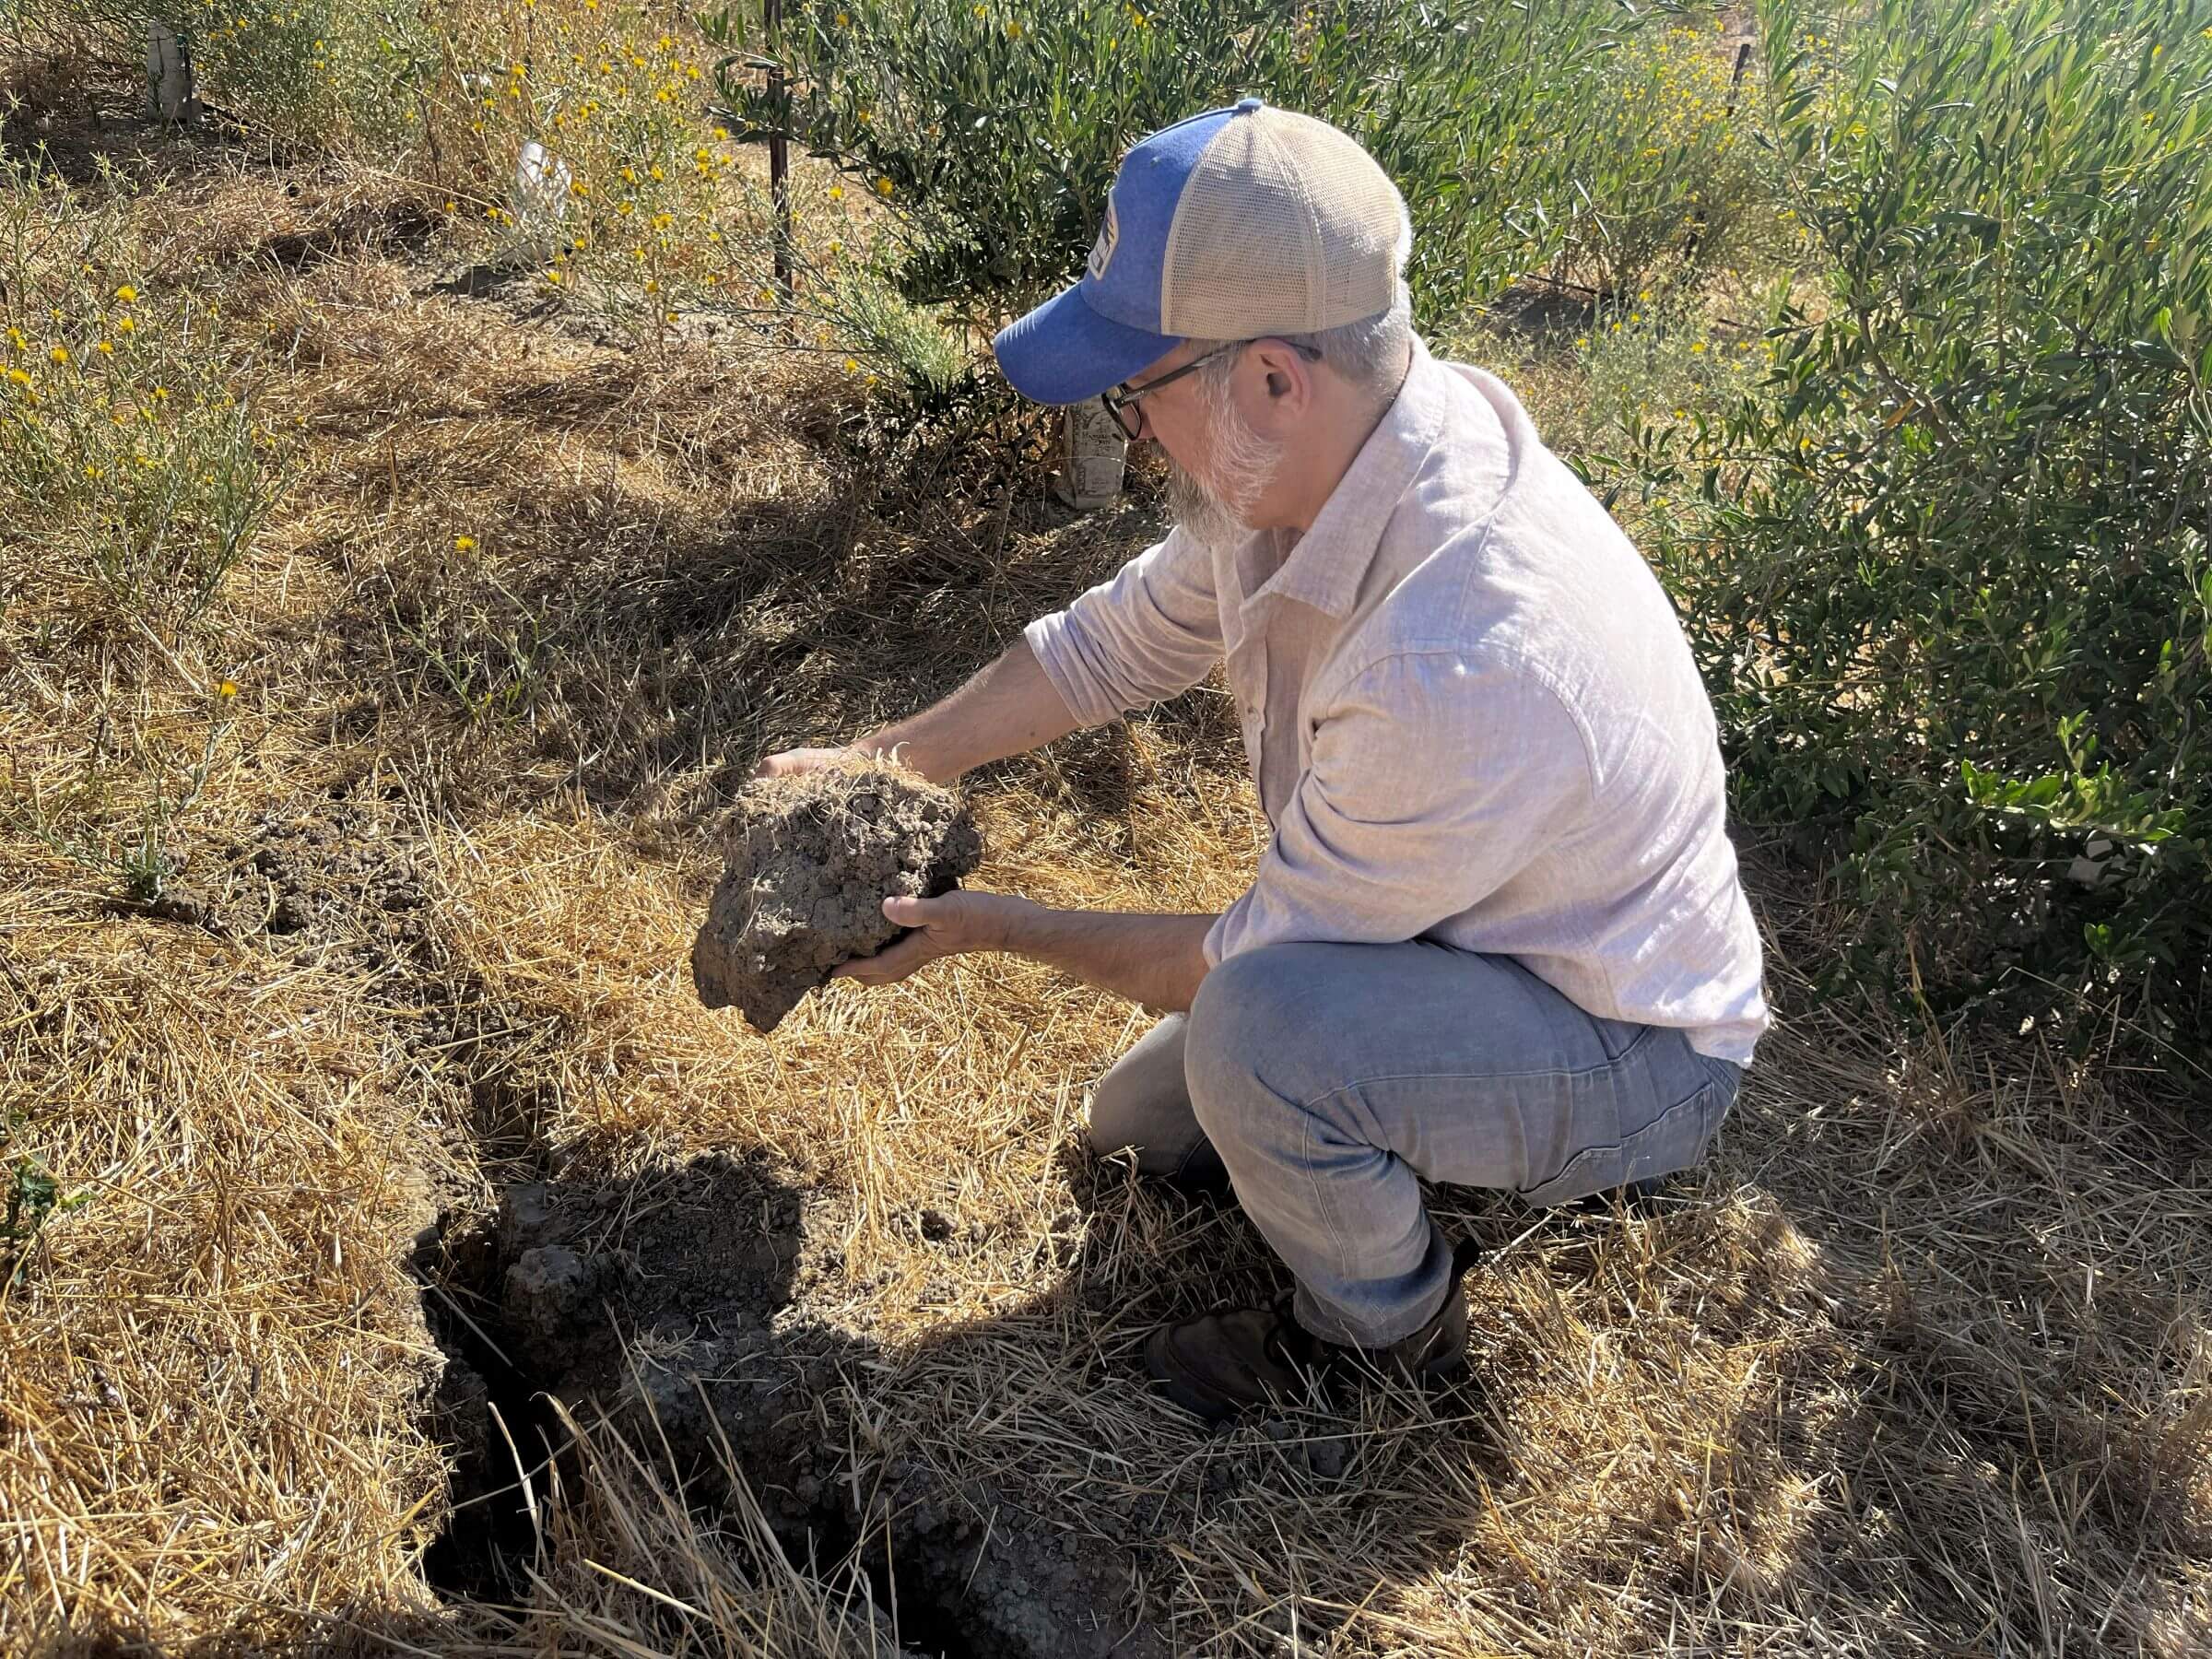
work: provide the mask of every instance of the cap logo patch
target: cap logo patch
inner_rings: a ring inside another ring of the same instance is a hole
[[[1113,202],[1110,194],[1104,220],[1088,258],[1087,266],[1088,274],[1093,281],[1102,281],[1118,245],[1118,224]]]

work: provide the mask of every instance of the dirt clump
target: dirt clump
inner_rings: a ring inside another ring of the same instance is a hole
[[[841,963],[875,954],[905,932],[883,917],[882,901],[888,897],[935,897],[950,890],[982,861],[982,840],[967,807],[957,796],[901,770],[853,765],[749,784],[724,830],[727,861],[691,953],[694,982],[702,1004],[711,1008],[736,1006],[754,1028],[765,1034]]]

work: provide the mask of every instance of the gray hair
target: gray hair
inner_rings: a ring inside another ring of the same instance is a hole
[[[1378,406],[1387,404],[1396,394],[1406,369],[1413,330],[1409,290],[1401,279],[1394,304],[1384,312],[1330,329],[1310,333],[1269,335],[1262,337],[1277,338],[1316,355],[1367,400]],[[1206,364],[1196,373],[1210,390],[1225,390],[1235,373],[1240,357],[1230,353]],[[1191,341],[1200,354],[1233,342]]]

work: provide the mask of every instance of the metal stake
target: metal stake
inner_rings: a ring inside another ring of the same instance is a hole
[[[782,300],[788,305],[794,293],[794,222],[789,183],[788,124],[789,112],[786,81],[781,55],[782,0],[763,0],[765,27],[771,64],[768,73],[768,90],[773,123],[769,139],[771,194],[775,223],[773,237],[773,266],[776,288]]]

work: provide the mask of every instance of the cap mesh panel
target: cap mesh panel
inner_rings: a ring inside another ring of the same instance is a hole
[[[1188,338],[1241,338],[1268,334],[1313,332],[1368,318],[1388,309],[1395,296],[1399,195],[1385,173],[1353,139],[1323,122],[1289,112],[1265,109],[1230,120],[1206,150],[1187,182],[1168,235],[1162,282],[1161,332]]]

